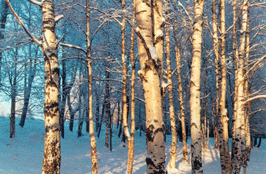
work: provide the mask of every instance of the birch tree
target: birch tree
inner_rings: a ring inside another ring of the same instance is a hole
[[[194,17],[193,34],[192,38],[193,52],[191,69],[190,92],[190,100],[191,122],[191,155],[192,173],[203,173],[202,159],[201,148],[201,130],[200,125],[201,127],[200,118],[201,113],[200,96],[200,85],[201,63],[201,57],[202,35],[203,13],[203,8],[205,1],[206,0],[194,0]]]
[[[177,70],[178,86],[179,99],[180,109],[180,115],[182,134],[183,154],[183,158],[184,162],[188,163],[188,158],[187,141],[186,129],[185,112],[183,95],[183,86],[181,75],[181,58],[180,51],[178,46],[179,46],[177,38],[177,20],[175,19],[174,33],[175,45],[175,53]],[[177,10],[176,6],[174,6],[175,10]],[[173,1],[176,2],[176,1],[177,0]]]
[[[248,14],[248,6],[249,0],[244,0],[242,8],[242,16],[241,29],[238,52],[238,56],[237,73],[236,85],[237,95],[235,104],[236,106],[236,113],[234,125],[235,129],[235,136],[233,156],[232,163],[233,164],[232,169],[232,173],[240,173],[241,165],[243,165],[242,156],[242,149],[244,145],[243,143],[244,133],[244,125],[245,115],[244,102],[245,98],[244,93],[244,82],[243,84],[244,76],[244,59],[245,55],[246,35],[247,26]]]
[[[169,23],[170,25],[169,8],[169,0],[166,0],[165,6],[166,10],[166,19],[168,23],[168,25],[166,25],[166,33],[165,37],[166,43],[166,55],[167,73],[168,92],[169,107],[169,111],[171,128],[172,141],[171,148],[170,156],[169,167],[171,169],[175,169],[176,155],[176,151],[177,151],[176,147],[177,143],[177,139],[176,122],[174,110],[173,97],[173,93],[172,74],[171,66],[170,53],[170,28]]]
[[[138,71],[138,76],[140,77],[143,84],[143,92],[145,100],[146,116],[146,130],[147,152],[146,162],[147,166],[146,172],[150,174],[151,173],[165,173],[165,147],[164,138],[165,136],[164,131],[163,115],[162,106],[161,69],[162,61],[163,46],[158,43],[162,43],[163,36],[163,32],[164,20],[162,16],[161,9],[162,1],[158,0],[154,1],[149,0],[147,1],[136,0],[136,21],[137,27],[136,31],[138,35],[138,49],[140,60],[141,70]]]
[[[135,0],[133,0],[133,10],[132,17],[131,36],[130,53],[131,67],[132,65],[131,80],[131,126],[130,139],[128,142],[128,161],[127,172],[128,174],[132,174],[133,167],[134,153],[134,148],[135,130],[135,77],[136,67],[134,55],[134,44],[135,38],[134,34],[135,24],[135,19],[136,15],[135,12],[136,8],[135,4]]]
[[[59,77],[58,54],[57,48],[58,44],[55,29],[55,24],[63,17],[55,17],[54,10],[54,0],[31,1],[29,1],[37,5],[39,5],[42,9],[43,40],[42,43],[32,36],[26,28],[13,9],[9,1],[10,0],[6,0],[7,3],[13,14],[16,18],[25,31],[35,43],[39,45],[42,49],[44,54],[45,67],[44,65],[45,73],[45,86],[44,90],[45,94],[44,110],[45,128],[45,134],[44,153],[43,162],[42,173],[60,173],[61,156],[60,137],[59,109]]]
[[[94,174],[98,173],[97,151],[96,146],[96,142],[94,126],[93,116],[92,89],[92,75],[91,56],[91,49],[90,30],[90,9],[89,11],[90,5],[90,0],[86,0],[86,28],[87,46],[87,52],[88,70],[88,106],[89,112],[88,110],[89,116],[89,128],[90,138],[91,154],[92,172],[92,174]]]

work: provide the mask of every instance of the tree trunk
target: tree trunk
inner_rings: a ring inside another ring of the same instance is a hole
[[[147,152],[146,162],[147,166],[146,173],[150,174],[153,173],[158,173],[162,174],[165,173],[165,146],[164,142],[165,132],[163,120],[162,101],[161,77],[162,59],[163,48],[160,44],[163,38],[163,20],[162,16],[161,9],[162,2],[158,0],[154,1],[148,0],[149,1],[136,0],[136,13],[137,29],[136,29],[138,36],[138,48],[140,60],[141,70],[137,73],[140,77],[143,84],[143,91],[145,100],[146,114],[146,130]],[[157,44],[155,46],[155,40]]]
[[[165,38],[166,42],[166,56],[167,72],[167,76],[168,90],[169,108],[170,121],[171,127],[171,131],[172,139],[170,156],[169,167],[171,169],[175,169],[176,156],[177,148],[176,150],[177,141],[177,137],[176,122],[174,110],[173,98],[173,94],[172,75],[171,65],[170,54],[170,27],[168,24],[166,27],[166,34]],[[166,19],[169,24],[170,24],[169,16],[169,0],[166,0],[165,8],[166,8]]]
[[[11,84],[11,108],[10,125],[10,138],[15,138],[15,120],[16,108],[16,104],[17,82],[17,48],[16,50],[15,60],[14,67],[14,72],[13,77],[11,76],[12,79],[10,80]]]
[[[97,174],[98,172],[98,166],[97,153],[96,142],[94,126],[93,113],[93,105],[92,86],[92,68],[91,61],[92,63],[91,56],[91,49],[90,30],[90,0],[86,0],[86,27],[87,47],[87,57],[88,65],[87,63],[88,73],[88,101],[89,125],[90,143],[91,153],[92,173],[93,174]],[[100,97],[96,96],[97,108],[96,107],[97,113],[97,118],[99,118],[99,98]],[[96,125],[99,125],[98,120],[96,120]]]
[[[44,106],[45,128],[45,136],[44,155],[43,162],[42,173],[55,173],[59,174],[60,172],[61,155],[60,144],[60,139],[59,106],[59,71],[58,60],[57,41],[57,37],[55,31],[54,0],[42,0],[43,28],[43,46],[44,50],[45,70],[45,101]]]
[[[27,70],[27,63],[25,63],[25,67],[24,92],[24,99],[22,112],[19,126],[24,127],[25,121],[27,114],[29,103],[31,93],[32,85],[35,76],[36,70],[37,58],[38,50],[40,49],[36,48],[36,52],[35,56],[34,63],[31,62],[33,62],[31,58],[29,67],[30,66],[29,70],[30,72],[28,75]],[[31,44],[28,46],[29,50],[29,57],[33,56],[32,55],[32,44]],[[31,6],[32,4],[30,2],[29,7],[30,8],[28,14],[30,17],[31,15],[31,10],[30,10],[32,6]],[[31,25],[31,21],[29,18],[28,23],[29,28]]]
[[[249,121],[249,117],[251,110],[250,102],[248,102],[247,105],[245,117],[245,133],[246,143],[245,160],[246,162],[250,160],[250,152],[252,147],[251,142],[250,128]],[[250,35],[249,26],[249,9],[248,11],[247,27],[246,38],[246,52],[245,67],[245,71],[246,73],[249,69],[249,58],[250,46],[249,33]],[[245,79],[245,95],[246,99],[248,99],[250,95],[250,92],[251,88],[250,83],[248,79]]]
[[[191,156],[192,169],[192,173],[203,173],[202,161],[201,144],[201,130],[200,125],[201,127],[200,120],[201,111],[200,100],[200,85],[201,63],[201,57],[202,35],[203,13],[203,8],[205,1],[206,0],[197,1],[199,0],[194,0],[194,18],[195,22],[193,28],[193,34],[192,38],[193,52],[191,70],[190,94],[190,100],[191,122],[191,150],[192,158]]]
[[[229,138],[228,123],[229,119],[227,116],[227,109],[225,108],[226,98],[226,68],[225,47],[225,37],[226,33],[225,26],[225,0],[221,0],[220,3],[220,21],[221,41],[221,57],[220,64],[221,62],[221,67],[219,70],[221,71],[221,75],[220,104],[219,109],[220,107],[220,113],[218,113],[220,119],[219,121],[221,125],[220,128],[219,132],[220,136],[219,138],[220,148],[220,156],[222,173],[224,174],[231,173],[231,166],[229,150],[229,144],[228,140]]]
[[[8,6],[6,2],[7,1],[2,0],[2,4],[1,5],[3,9],[2,9],[0,13],[1,13],[0,26],[0,39],[1,43],[4,38],[4,34],[1,32],[5,30],[7,17],[8,13]],[[1,78],[2,72],[1,74],[2,62],[2,51],[0,51],[0,84],[1,82]]]
[[[78,113],[79,117],[78,130],[77,134],[78,132],[78,137],[81,137],[82,135],[82,130],[84,119],[84,117],[82,109],[83,108],[82,103],[82,95],[81,86],[79,85],[79,94],[78,98],[79,106],[79,111]],[[80,65],[79,78],[79,83],[80,85],[81,83],[81,66],[83,65]]]
[[[136,17],[135,11],[136,9],[135,4],[135,0],[133,0],[133,10],[132,19],[131,36],[130,53],[130,57],[132,69],[131,76],[131,127],[130,138],[128,142],[128,159],[127,174],[132,174],[133,169],[134,151],[135,125],[135,70],[136,72],[135,67],[134,48],[134,43],[135,39],[134,35],[135,23],[135,15]]]
[[[27,114],[29,102],[31,93],[32,85],[35,75],[36,69],[36,62],[37,64],[36,58],[32,66],[31,64],[30,67],[31,65],[30,69],[30,73],[28,77],[28,81],[27,85],[24,86],[27,88],[23,90],[25,90],[24,93],[24,100],[22,112],[21,117],[20,124],[18,124],[22,127],[24,127],[25,121]],[[37,57],[37,53],[36,51],[36,55]],[[33,70],[32,68],[33,65]],[[25,82],[27,81],[26,79]],[[25,78],[27,78],[26,76]]]
[[[106,123],[106,127],[105,142],[105,147],[109,148],[109,141],[110,127],[110,123],[111,125],[109,117],[111,116],[110,113],[110,90],[109,81],[107,81],[105,88],[105,112],[106,120],[105,118]],[[105,75],[106,73],[106,78],[108,79],[110,78],[110,74],[106,69]],[[108,64],[107,62],[108,66],[108,67],[105,68],[109,68],[109,62]]]
[[[65,107],[67,95],[66,78],[66,65],[65,60],[62,60],[62,76],[61,74],[62,81],[61,88],[62,86],[61,100],[60,117],[60,125],[61,133],[61,137],[64,138],[64,121]]]
[[[122,13],[121,38],[121,50],[122,68],[123,83],[122,92],[122,100],[123,114],[122,112],[123,118],[123,125],[124,135],[128,141],[129,137],[130,139],[130,136],[128,128],[128,121],[127,117],[128,113],[127,98],[127,94],[126,90],[127,84],[127,73],[126,56],[126,51],[125,34],[125,24],[126,20],[125,13],[125,0],[121,0],[122,10],[123,11]]]
[[[244,103],[243,103],[245,99],[244,96],[244,85],[243,80],[244,82],[243,76],[244,76],[243,72],[244,68],[244,63],[246,39],[247,22],[248,18],[248,0],[243,1],[242,16],[242,22],[240,38],[239,51],[239,56],[237,75],[237,104],[236,102],[237,107],[235,125],[235,147],[234,158],[232,159],[233,169],[232,173],[240,173],[241,165],[243,165],[242,156],[242,151],[245,147],[244,138],[244,134],[245,114]]]
[[[216,1],[214,0],[212,0],[212,17],[213,35],[213,47],[215,58],[215,62],[216,86],[216,111],[215,115],[213,115],[214,134],[214,140],[215,148],[218,148],[218,136],[217,121],[217,117],[219,113],[220,94],[220,83],[219,58],[219,51],[218,34],[218,28],[216,10]]]
[[[238,69],[237,71],[238,63],[238,50],[237,46],[238,44],[237,40],[236,23],[236,0],[232,0],[232,5],[233,21],[235,21],[233,27],[232,31],[233,43],[233,52],[234,70],[235,83],[235,87],[234,94],[235,92],[234,99],[233,111],[232,120],[232,150],[231,154],[232,168],[233,166],[233,159],[235,158],[234,155],[236,152],[235,144],[236,140],[236,125],[235,120],[236,122],[237,108],[237,103],[238,97],[237,99],[238,77]]]
[[[185,114],[184,105],[183,94],[183,90],[181,74],[181,60],[180,51],[178,47],[177,32],[177,27],[175,26],[174,28],[175,46],[175,53],[177,70],[178,86],[179,97],[180,109],[181,124],[182,134],[183,152],[183,159],[185,163],[188,163],[188,156],[186,132],[186,125]],[[175,20],[175,24],[177,23],[177,20]],[[175,6],[175,10],[177,10],[176,8]]]
[[[250,106],[250,102],[249,101],[246,105],[245,110],[245,116],[244,125],[245,123],[244,137],[245,147],[243,147],[243,151],[242,153],[243,157],[243,162],[244,172],[246,173],[247,162],[248,162],[250,158],[251,144],[250,130],[249,119],[249,115],[251,110]],[[249,9],[247,9],[247,16],[246,33],[246,37],[245,54],[244,69],[245,74],[249,69],[249,54],[250,50],[249,25]],[[246,79],[244,79],[244,94],[245,99],[248,99],[250,94],[250,83],[248,78]]]

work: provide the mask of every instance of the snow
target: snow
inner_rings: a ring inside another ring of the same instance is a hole
[[[0,174],[32,174],[41,173],[44,144],[44,120],[33,118],[27,118],[24,128],[19,127],[19,118],[16,118],[16,138],[10,139],[9,136],[9,117],[0,117]],[[74,126],[75,130],[71,133],[68,129],[68,121],[65,124],[65,139],[61,139],[62,156],[61,165],[61,174],[88,174],[91,170],[89,135],[83,128],[83,136],[77,139],[77,122]],[[121,143],[121,139],[117,137],[117,133],[116,126],[114,126],[113,135],[113,150],[112,152],[104,146],[105,140],[105,131],[102,130],[100,139],[97,138],[97,145],[99,169],[99,174],[122,174],[126,173],[127,165],[127,148]],[[262,144],[260,148],[254,147],[251,152],[251,161],[248,163],[247,174],[264,174],[266,170],[266,160],[265,156],[266,152],[266,144],[265,140],[262,140]],[[146,151],[146,144],[144,136],[140,137],[137,130],[135,141],[135,150],[133,170],[135,174],[144,174],[146,169],[145,159]],[[220,174],[219,151],[214,148],[213,143],[213,139],[210,139],[210,149],[205,151],[203,158],[204,173],[211,174]],[[169,174],[187,174],[191,173],[191,165],[183,163],[182,156],[182,143],[178,143],[177,150],[176,169],[168,169],[168,165],[171,143],[171,137],[167,135],[166,148],[166,165]],[[188,148],[190,153],[190,147],[188,143]],[[187,142],[190,143],[190,138]]]

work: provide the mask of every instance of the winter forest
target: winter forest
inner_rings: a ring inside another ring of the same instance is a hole
[[[232,174],[247,173],[254,174],[266,172],[265,161],[266,146],[263,140],[266,136],[266,77],[265,59],[266,55],[266,0],[97,0],[0,0],[0,106],[0,173],[41,173],[45,174],[74,173],[105,173],[168,174],[189,173]]]

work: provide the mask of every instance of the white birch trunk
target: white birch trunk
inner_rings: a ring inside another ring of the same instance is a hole
[[[201,57],[202,35],[203,13],[203,8],[205,1],[206,0],[197,1],[199,0],[194,0],[194,21],[192,41],[193,49],[193,53],[191,69],[190,95],[190,100],[191,122],[191,155],[192,173],[203,173],[202,159],[201,146],[201,123],[200,119],[201,114],[200,93],[200,85],[201,63]]]

